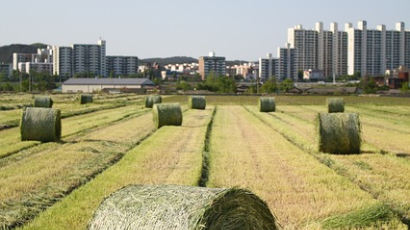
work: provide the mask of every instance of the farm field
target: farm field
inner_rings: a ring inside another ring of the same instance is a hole
[[[143,107],[144,97],[130,94],[118,95],[94,95],[94,103],[81,105],[72,101],[75,95],[53,95],[54,107],[62,110],[62,141],[54,143],[43,143],[35,141],[20,141],[20,130],[17,126],[21,115],[20,107],[31,103],[33,97],[27,94],[17,95],[0,95],[0,105],[8,108],[0,111],[0,125],[13,124],[0,130],[0,228],[43,229],[85,229],[102,200],[113,192],[130,184],[175,184],[217,188],[238,187],[248,189],[265,201],[283,229],[407,229],[410,223],[410,125],[410,98],[344,96],[346,105],[345,112],[359,113],[362,132],[362,154],[344,155],[334,155],[320,152],[318,148],[316,117],[319,112],[326,112],[326,96],[275,96],[276,112],[260,113],[257,106],[259,96],[206,96],[207,106],[205,110],[188,109],[188,96],[163,96],[163,103],[181,103],[183,110],[183,126],[165,126],[155,130],[151,109]]]

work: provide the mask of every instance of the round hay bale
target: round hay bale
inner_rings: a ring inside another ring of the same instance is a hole
[[[206,100],[205,96],[192,96],[189,98],[188,105],[189,103],[189,108],[194,109],[204,110],[206,107]]]
[[[262,112],[275,112],[276,107],[275,104],[275,98],[273,97],[260,97],[259,102],[259,111]]]
[[[94,102],[93,101],[93,95],[87,94],[81,94],[79,100],[80,98],[80,104],[85,104]]]
[[[319,151],[328,153],[339,154],[356,154],[360,153],[361,145],[361,128],[360,124],[359,115],[355,113],[319,113],[318,118]]]
[[[167,126],[171,125],[176,126],[181,126],[183,118],[181,106],[177,103],[170,103],[168,104],[154,104],[153,109],[153,119],[155,126],[155,127],[159,128],[163,126]]]
[[[148,108],[153,108],[153,106],[154,104],[158,104],[162,103],[162,97],[159,95],[150,95],[145,98],[145,107]]]
[[[60,140],[61,134],[61,113],[59,109],[43,108],[28,107],[23,110],[22,117],[20,125],[21,139],[22,141],[31,140],[45,142],[49,142],[56,141]]]
[[[344,104],[345,106],[344,99],[342,98],[327,98],[328,112],[331,113],[343,113],[344,111]]]
[[[36,96],[34,99],[34,107],[51,108],[52,108],[53,102],[54,101],[50,98],[52,97],[46,96]]]
[[[278,229],[274,217],[265,202],[249,191],[235,188],[228,189],[181,186],[177,185],[130,185],[115,192],[105,199],[100,205],[89,224],[89,230],[128,229],[177,229],[181,230],[206,229],[222,229],[226,230],[237,229],[265,229],[273,230]]]

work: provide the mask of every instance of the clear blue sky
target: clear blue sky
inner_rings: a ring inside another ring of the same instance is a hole
[[[276,53],[277,46],[284,46],[287,39],[287,28],[300,24],[307,28],[313,28],[316,21],[323,21],[326,29],[332,21],[338,22],[341,30],[345,22],[351,22],[356,26],[358,20],[367,20],[371,29],[379,24],[386,24],[388,29],[393,29],[395,22],[400,21],[407,23],[406,28],[410,29],[410,0],[241,0],[100,0],[5,0],[1,2],[0,24],[0,45],[7,45],[13,43],[27,43],[42,42],[54,45],[70,45],[74,43],[95,43],[101,35],[107,42],[107,55],[136,55],[142,58],[176,56],[189,56],[196,57],[204,55],[213,50],[219,55],[232,59],[256,60],[268,52]]]

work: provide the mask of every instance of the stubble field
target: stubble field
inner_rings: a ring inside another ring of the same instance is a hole
[[[85,229],[94,212],[105,197],[118,189],[130,184],[174,184],[213,187],[237,187],[249,189],[265,201],[283,229],[407,229],[410,219],[410,98],[366,97],[350,96],[345,98],[347,112],[359,113],[362,127],[362,153],[352,155],[332,155],[318,151],[316,124],[316,113],[326,112],[325,96],[276,96],[276,112],[260,113],[257,108],[258,97],[246,96],[207,96],[207,110],[188,110],[186,96],[163,96],[163,103],[178,102],[183,106],[183,126],[168,126],[155,130],[150,109],[143,108],[144,97],[130,94],[120,95],[94,95],[95,103],[81,105],[73,100],[74,95],[53,95],[54,107],[62,110],[62,141],[55,143],[44,143],[33,141],[20,142],[19,122],[22,106],[31,104],[31,95],[1,95],[0,128],[0,228],[49,229]]]

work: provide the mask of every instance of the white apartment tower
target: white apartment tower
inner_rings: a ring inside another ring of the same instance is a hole
[[[367,21],[360,21],[356,30],[350,22],[346,24],[345,29],[348,34],[348,74],[352,74],[360,72],[362,76],[370,75],[375,76],[385,74],[386,70],[392,70],[398,68],[400,65],[409,66],[410,62],[410,32],[405,30],[405,26],[403,22],[396,23],[396,30],[386,30],[386,25],[380,25],[374,30],[367,28]]]
[[[62,76],[71,77],[72,75],[72,65],[73,57],[72,53],[73,51],[72,47],[54,46],[53,47],[53,74]]]
[[[293,28],[288,28],[288,43],[290,44],[291,48],[295,48],[297,53],[297,57],[296,61],[297,65],[297,71],[301,71],[309,69],[318,69],[318,32],[315,30],[305,30],[302,25],[298,25]]]

